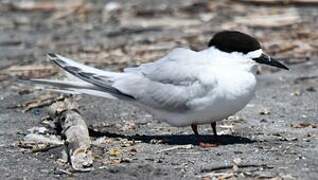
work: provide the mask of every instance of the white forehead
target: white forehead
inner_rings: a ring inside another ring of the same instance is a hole
[[[245,55],[248,57],[251,58],[255,58],[260,57],[263,53],[262,49],[257,49],[259,50],[252,51]]]

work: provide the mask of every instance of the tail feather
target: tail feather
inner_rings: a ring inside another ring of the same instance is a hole
[[[61,93],[70,94],[83,94],[95,96],[111,99],[117,99],[117,98],[108,93],[100,91],[88,89],[54,89],[50,88],[52,89],[46,89],[48,90]]]
[[[49,53],[47,58],[57,65],[66,72],[68,79],[64,81],[58,80],[36,79],[32,79],[27,81],[41,86],[39,87],[46,88],[44,89],[58,92],[74,94],[86,94],[95,96],[99,96],[114,99],[134,100],[134,97],[123,93],[117,89],[112,86],[116,78],[123,77],[121,73],[112,72],[104,71],[91,67],[78,63],[72,60],[56,54]]]
[[[120,73],[106,71],[100,70],[89,66],[83,65],[85,64],[78,63],[70,59],[57,54],[52,53],[48,53],[47,55],[49,60],[50,60],[56,64],[63,69],[66,67],[72,67],[77,70],[80,70],[94,74],[97,74],[102,76],[111,77],[116,77],[120,75]]]
[[[79,81],[64,81],[56,80],[36,79],[30,79],[32,80],[27,80],[28,82],[39,85],[40,89],[43,89],[51,91],[69,94],[85,94],[102,97],[113,99],[117,99],[116,97],[109,93],[105,92],[103,92],[100,88],[88,83]]]
[[[63,81],[57,80],[39,79],[32,79],[27,81],[37,84],[44,85],[54,86],[60,88],[77,88],[92,89],[96,89],[96,86],[91,85],[91,84],[79,81]]]
[[[122,74],[120,73],[104,71],[94,68],[75,62],[72,60],[56,54],[50,53],[49,52],[48,57],[49,59],[61,68],[69,73],[85,82],[90,84],[100,89],[100,91],[106,92],[116,97],[121,99],[132,100],[134,99],[134,97],[127,94],[125,94],[120,91],[112,86],[113,82],[113,80],[122,76]]]

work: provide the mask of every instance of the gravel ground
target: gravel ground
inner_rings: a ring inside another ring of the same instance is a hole
[[[317,115],[318,107],[318,78],[317,35],[316,31],[318,12],[316,6],[282,6],[241,4],[233,1],[145,1],[119,1],[115,4],[108,1],[84,1],[79,5],[66,2],[64,6],[48,3],[47,8],[28,9],[19,7],[20,0],[13,3],[6,1],[0,1],[0,88],[0,179],[56,179],[70,177],[85,179],[185,179],[216,177],[220,178],[309,179],[316,179],[318,175],[318,119]],[[231,118],[218,123],[217,127],[220,135],[217,139],[213,138],[211,129],[208,125],[199,127],[199,131],[207,142],[215,142],[218,146],[210,148],[202,148],[197,145],[190,127],[182,128],[171,127],[166,124],[157,122],[149,114],[126,103],[87,96],[75,96],[81,106],[79,110],[90,126],[94,158],[94,170],[86,173],[67,173],[67,165],[59,163],[62,147],[42,152],[33,153],[26,149],[19,148],[15,143],[21,139],[28,129],[39,125],[41,118],[47,115],[47,107],[36,107],[22,113],[23,108],[9,108],[48,94],[16,83],[14,79],[19,76],[28,77],[59,77],[56,68],[49,65],[45,58],[45,53],[53,51],[97,67],[113,70],[120,70],[124,67],[154,60],[165,54],[172,48],[181,46],[196,49],[204,48],[211,35],[221,29],[236,29],[253,34],[261,39],[265,49],[271,54],[283,58],[291,70],[283,71],[267,68],[260,69],[258,88],[255,98],[241,111]],[[269,26],[259,25],[251,19],[251,24],[239,23],[235,16],[245,18],[257,13],[265,15],[269,13],[283,13],[294,16],[295,11],[299,20],[283,20],[292,24],[277,26],[276,20]],[[294,43],[298,46],[288,49]],[[35,66],[43,68],[34,71]],[[52,1],[58,4],[62,1]]]

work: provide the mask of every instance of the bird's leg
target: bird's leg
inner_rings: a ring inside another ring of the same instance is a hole
[[[197,128],[197,125],[195,124],[191,124],[192,131],[193,131],[196,136],[200,136],[199,135]]]
[[[193,131],[196,137],[197,142],[200,146],[201,142],[201,139],[198,132],[197,128],[197,124],[191,124],[192,131]]]
[[[216,124],[216,122],[212,122],[211,125],[211,126],[213,130],[214,136],[217,137]]]
[[[193,131],[196,136],[198,144],[200,147],[205,148],[216,147],[217,145],[215,144],[205,143],[201,138],[199,134],[197,129],[197,125],[195,124],[191,124],[191,127]],[[215,129],[215,126],[214,127]]]

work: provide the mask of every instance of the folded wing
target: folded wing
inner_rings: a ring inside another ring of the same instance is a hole
[[[207,68],[204,64],[200,65],[200,55],[196,52],[186,49],[179,48],[174,50],[166,56],[155,62],[141,65],[141,66],[134,68],[128,68],[124,70],[127,74],[131,74],[129,78],[121,79],[115,82],[113,86],[125,93],[133,96],[141,103],[156,108],[163,109],[169,111],[186,111],[192,108],[191,103],[192,101],[203,97],[213,89],[215,85],[215,79],[213,75],[208,77],[202,76],[206,74]]]

